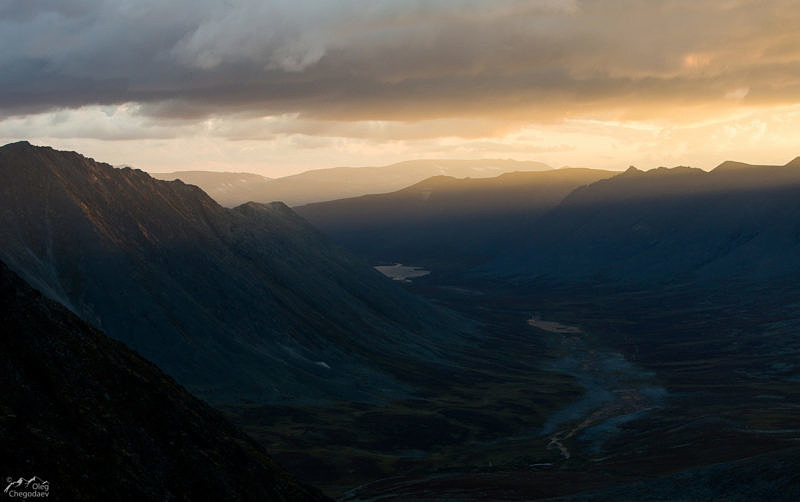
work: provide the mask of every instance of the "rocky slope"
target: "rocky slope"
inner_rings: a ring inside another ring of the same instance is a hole
[[[74,153],[16,143],[0,148],[0,257],[33,286],[150,359],[193,392],[214,402],[256,401],[261,402],[350,399],[370,400],[389,395],[404,395],[412,390],[392,375],[405,372],[405,361],[432,361],[463,340],[456,332],[466,328],[462,320],[411,296],[365,264],[336,247],[283,204],[247,204],[231,210],[221,207],[196,186],[156,180],[139,170],[113,168]]]
[[[4,382],[0,410],[0,437],[4,453],[0,458],[0,472],[14,479],[38,477],[48,482],[52,500],[155,500],[317,501],[328,500],[323,494],[294,480],[281,469],[256,442],[225,421],[217,411],[190,395],[157,367],[78,318],[62,306],[38,293],[0,262],[0,381]]]

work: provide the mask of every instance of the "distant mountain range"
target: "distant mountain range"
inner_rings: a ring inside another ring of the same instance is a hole
[[[281,201],[290,206],[371,194],[391,192],[411,185],[433,176],[442,175],[460,178],[468,177],[479,178],[492,177],[506,172],[519,171],[540,171],[552,169],[547,165],[539,162],[502,159],[486,159],[482,160],[416,160],[378,167],[343,167],[311,170],[295,175],[274,179],[239,173],[220,173],[196,171],[165,173],[152,173],[153,177],[165,180],[180,179],[186,183],[197,185],[223,206],[232,207],[249,201],[262,202]]]
[[[231,210],[221,207],[196,186],[156,180],[140,170],[114,168],[71,152],[63,152],[22,142],[0,147],[0,258],[33,286],[147,357],[198,395],[213,402],[314,402],[339,399],[368,400],[404,395],[412,390],[391,373],[403,361],[433,361],[463,340],[459,334],[471,329],[466,321],[414,297],[364,263],[335,246],[283,204],[246,204]]]
[[[181,171],[165,173],[149,173],[153,178],[169,181],[179,179],[185,183],[201,187],[206,193],[223,206],[232,207],[249,201],[268,202],[260,197],[265,189],[264,185],[273,179],[250,173],[234,173],[207,171]]]
[[[298,213],[340,243],[374,262],[399,262],[448,268],[454,266],[462,267],[488,259],[524,236],[520,233],[531,222],[560,203],[574,189],[601,179],[613,177],[618,172],[590,169],[567,168],[540,172],[516,172],[485,179],[458,179],[451,177],[437,176],[396,192],[311,204],[294,208]]]
[[[781,166],[755,165],[726,161],[710,172],[687,167],[641,171],[633,167],[624,172],[566,169],[537,173],[516,173],[483,180],[459,180],[438,176],[397,192],[307,205],[295,210],[342,245],[374,262],[398,262],[444,270],[455,268],[490,277],[620,281],[634,283],[666,282],[681,280],[756,279],[795,274],[800,264],[800,158]]]
[[[320,492],[297,482],[270,458],[261,446],[224,420],[220,413],[192,396],[152,364],[81,320],[61,305],[40,295],[0,262],[0,377],[5,383],[0,409],[0,435],[5,453],[0,458],[0,471],[7,473],[35,470],[53,481],[52,491],[60,500],[235,500],[316,501],[329,500]],[[32,481],[44,482],[35,476],[15,482],[16,490],[32,490]]]
[[[685,167],[663,168],[644,172],[632,168],[622,174],[575,190],[556,207],[536,221],[514,248],[506,251],[484,269],[487,273],[514,276],[612,280],[636,283],[781,278],[800,272],[800,158],[782,166],[751,166],[743,163],[725,162],[710,172]]]

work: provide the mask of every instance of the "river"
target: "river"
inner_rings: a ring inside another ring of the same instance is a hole
[[[586,341],[585,334],[580,328],[534,317],[528,320],[528,324],[536,328],[559,335],[558,342],[564,356],[551,364],[550,369],[571,375],[585,390],[584,396],[552,414],[542,428],[541,435],[549,436],[549,447],[559,450],[564,459],[570,458],[572,454],[564,443],[568,439],[576,437],[589,443],[589,447],[596,450],[602,447],[603,442],[615,434],[618,426],[625,422],[636,418],[650,409],[659,406],[667,391],[653,382],[654,374],[642,370],[630,362],[620,353],[591,347]]]

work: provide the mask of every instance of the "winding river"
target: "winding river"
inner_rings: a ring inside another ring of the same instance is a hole
[[[637,417],[660,404],[667,391],[653,382],[653,375],[638,368],[618,352],[596,349],[587,344],[583,331],[576,327],[534,317],[527,321],[533,327],[559,335],[558,342],[565,355],[550,366],[552,370],[571,375],[586,391],[581,398],[551,415],[541,430],[541,435],[549,437],[549,448],[557,449],[564,459],[569,459],[572,454],[563,442],[574,437],[590,442],[590,448],[599,449],[606,440],[615,434],[618,426]]]

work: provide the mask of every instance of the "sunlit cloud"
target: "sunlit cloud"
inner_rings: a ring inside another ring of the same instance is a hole
[[[684,68],[690,69],[694,70],[704,68],[710,65],[712,56],[709,54],[705,54],[692,53],[686,54],[683,58],[683,64]]]
[[[255,170],[265,173],[342,164],[361,165],[421,156],[509,156],[541,159],[558,165],[617,166],[680,162],[707,165],[713,156],[742,157],[761,144],[765,155],[789,156],[798,119],[792,111],[800,101],[800,8],[792,1],[739,2],[713,1],[558,0],[313,2],[235,0],[229,1],[82,0],[74,2],[10,2],[0,7],[0,138],[57,141],[75,150],[84,145],[108,159],[160,170],[179,165]],[[145,146],[163,155],[144,155]],[[741,131],[734,142],[726,131]],[[171,154],[183,150],[184,162]]]

